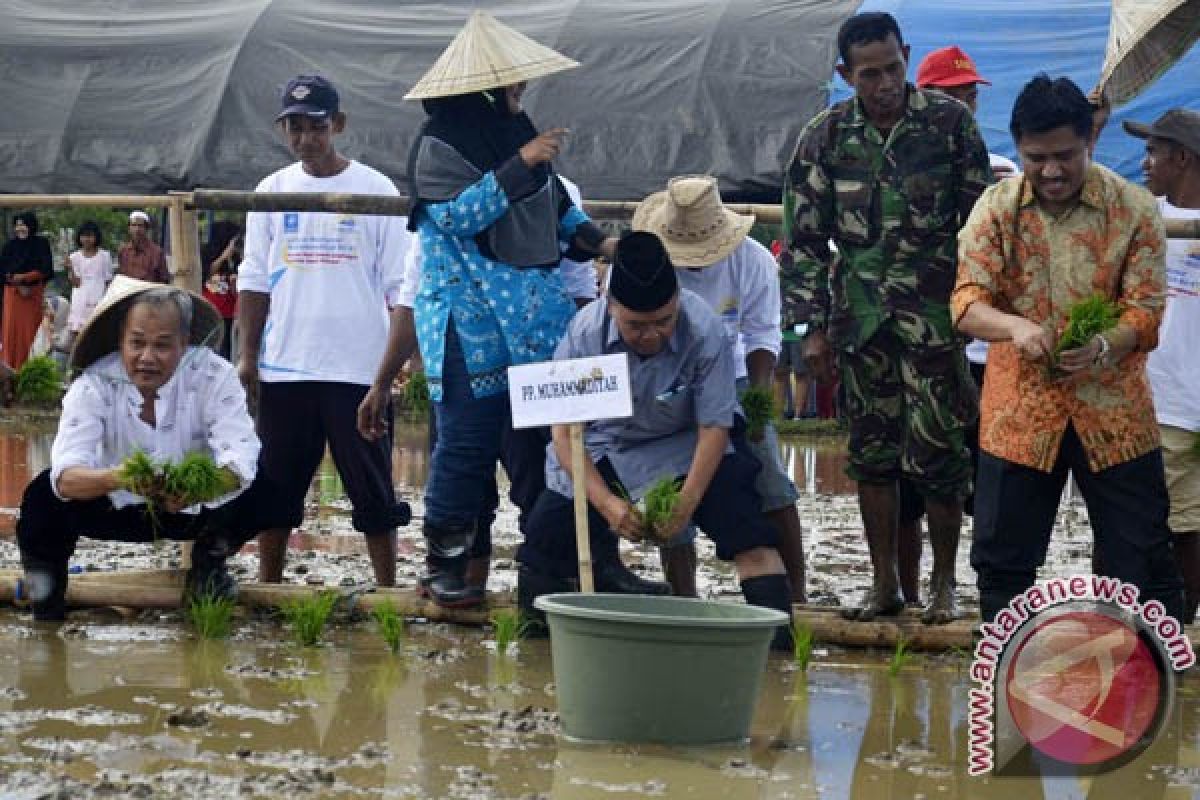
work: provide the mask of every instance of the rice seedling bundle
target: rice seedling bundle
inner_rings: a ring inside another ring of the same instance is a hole
[[[198,452],[188,453],[179,463],[163,465],[163,491],[167,496],[180,498],[188,505],[210,501],[229,493],[238,487],[238,480],[226,470],[218,467],[209,455]]]
[[[315,595],[301,598],[282,604],[281,609],[283,616],[291,628],[293,636],[298,643],[304,646],[314,646],[319,643],[327,623],[339,599],[338,594],[332,591],[324,591]]]
[[[1117,305],[1102,295],[1097,294],[1072,306],[1068,314],[1068,320],[1055,351],[1055,358],[1063,352],[1084,346],[1096,335],[1110,330],[1116,326],[1119,320],[1120,311]]]
[[[763,387],[753,386],[742,393],[740,400],[747,424],[747,435],[756,440],[761,438],[768,424],[777,418],[778,414],[775,400],[771,392]]]
[[[390,602],[376,606],[372,611],[372,615],[376,622],[379,632],[390,652],[395,653],[399,652],[405,635],[405,623],[404,619]]]
[[[58,403],[63,392],[62,374],[53,359],[47,356],[37,356],[27,360],[16,372],[14,387],[15,400],[19,403],[32,406],[52,406]]]
[[[643,517],[643,535],[645,539],[664,540],[663,531],[670,519],[679,500],[682,480],[672,477],[664,477],[654,483],[636,506]]]

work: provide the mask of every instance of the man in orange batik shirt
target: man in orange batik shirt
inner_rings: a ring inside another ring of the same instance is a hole
[[[1174,561],[1159,435],[1145,371],[1146,354],[1156,346],[1165,293],[1165,238],[1155,202],[1149,193],[1090,161],[1088,148],[1093,112],[1081,90],[1068,79],[1039,76],[1026,85],[1016,100],[1010,125],[1025,172],[988,188],[959,235],[958,275],[950,306],[958,330],[993,343],[983,395],[972,564],[977,573],[982,617],[989,621],[1015,596],[1033,584],[1044,560],[1064,483],[1071,471],[1085,500],[1100,555],[1113,576],[1139,587],[1143,601],[1156,598],[1178,619],[1183,609],[1182,581]],[[1079,347],[1055,353],[1070,307],[1098,293],[1120,308],[1119,324]]]

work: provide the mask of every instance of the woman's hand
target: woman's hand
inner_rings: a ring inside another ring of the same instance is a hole
[[[565,136],[570,132],[566,128],[555,128],[541,134],[520,148],[519,154],[526,166],[532,169],[540,164],[552,161],[560,152]]]

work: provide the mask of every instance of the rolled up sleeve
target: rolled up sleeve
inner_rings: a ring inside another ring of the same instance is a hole
[[[963,316],[972,304],[980,302],[994,307],[998,277],[1003,273],[1004,265],[1003,242],[999,219],[992,209],[989,200],[995,196],[994,187],[989,189],[974,207],[965,225],[958,234],[958,256],[956,284],[950,299],[951,312],[953,323],[958,326]]]
[[[75,381],[64,396],[58,430],[52,446],[50,474],[52,489],[61,500],[68,500],[59,493],[58,485],[61,475],[68,469],[76,467],[98,468],[102,439],[104,432],[103,413],[106,401],[100,395],[98,387],[85,375]]]
[[[1164,226],[1158,213],[1143,213],[1137,222],[1134,236],[1123,268],[1118,300],[1121,310],[1120,322],[1135,331],[1137,339],[1137,351],[1150,352],[1157,346],[1159,328],[1165,307],[1166,269],[1165,264],[1166,244]]]
[[[207,443],[217,466],[228,468],[238,475],[242,488],[248,486],[256,477],[260,443],[254,428],[254,423],[247,410],[245,393],[233,368],[222,369],[223,374],[212,386],[207,395],[204,415]],[[228,496],[215,503],[224,502]]]
[[[782,344],[780,283],[777,264],[769,251],[755,242],[746,251],[748,260],[739,278],[742,300],[740,329],[746,354],[762,350],[778,357]]]

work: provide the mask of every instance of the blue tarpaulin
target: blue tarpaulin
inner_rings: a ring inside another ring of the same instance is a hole
[[[931,51],[951,44],[960,46],[977,64],[980,74],[993,82],[991,86],[980,86],[978,118],[990,151],[1017,158],[1008,128],[1012,105],[1022,86],[1038,72],[1070,77],[1087,93],[1099,79],[1107,42],[1111,5],[1107,0],[1053,0],[1035,3],[1021,0],[974,0],[970,2],[934,2],[918,0],[865,0],[861,11],[888,11],[897,18],[907,43],[911,45],[910,79],[914,79],[918,62]],[[1097,148],[1095,160],[1139,182],[1143,142],[1126,134],[1119,123],[1126,118],[1149,122],[1173,106],[1200,110],[1200,47],[1194,47],[1177,64],[1129,104],[1115,110]],[[831,100],[845,99],[850,91],[838,78]]]

